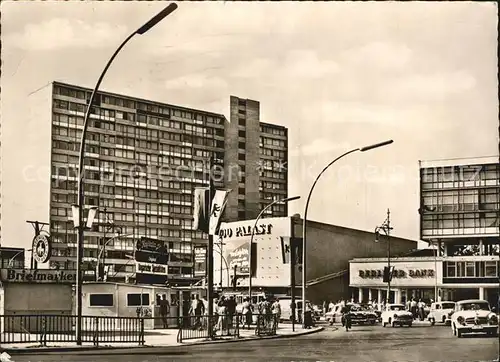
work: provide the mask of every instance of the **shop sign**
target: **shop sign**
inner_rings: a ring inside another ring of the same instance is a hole
[[[50,236],[43,234],[39,234],[33,239],[32,248],[33,258],[36,262],[41,263],[45,263],[50,260],[51,254],[51,243]]]
[[[412,269],[408,270],[394,269],[393,271],[392,278],[434,278],[435,274],[433,269]],[[359,270],[359,278],[383,278],[383,270],[377,269],[379,270]]]
[[[267,235],[272,234],[273,224],[271,223],[262,223],[255,226],[251,225],[243,226],[238,226],[227,228],[220,228],[219,233],[219,237],[223,238],[244,237],[250,237],[252,234],[252,228],[254,231],[254,236],[261,235]]]
[[[1,279],[5,282],[28,283],[59,283],[63,284],[67,283],[71,284],[76,282],[76,270],[64,270],[42,269],[37,269],[33,270],[29,269],[1,269]]]
[[[194,248],[194,275],[197,276],[205,276],[206,272],[206,266],[207,250],[205,246],[199,246]]]
[[[144,263],[164,265],[168,265],[168,253],[164,245],[163,241],[151,238],[141,237],[136,243],[134,255],[135,261],[139,263]]]
[[[428,260],[424,260],[420,261],[412,260],[405,261],[401,260],[391,260],[391,267],[393,268],[391,285],[395,287],[426,287],[434,285],[441,282],[442,276],[440,270],[441,264]],[[349,277],[351,286],[369,287],[371,286],[378,287],[386,286],[388,284],[383,282],[383,272],[385,267],[387,267],[387,261],[372,261],[364,262],[352,261],[349,267]]]
[[[149,263],[145,263],[137,262],[136,265],[136,273],[140,273],[155,274],[167,275],[167,266],[163,265]]]

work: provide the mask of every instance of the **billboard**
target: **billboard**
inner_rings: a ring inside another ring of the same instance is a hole
[[[198,276],[203,277],[206,275],[207,249],[205,246],[196,246],[198,247],[194,247],[194,276]]]
[[[256,287],[281,287],[290,285],[290,265],[284,263],[284,256],[282,238],[291,238],[291,218],[285,217],[260,219],[255,225],[255,220],[247,220],[221,224],[218,236],[214,243],[221,242],[222,252],[225,262],[219,256],[214,254],[214,267],[215,271],[223,269],[221,273],[214,273],[214,281],[223,285],[230,285],[231,281],[226,279],[234,275],[234,269],[236,265],[236,274],[241,276],[239,286],[248,286],[249,259],[252,263],[252,285]],[[255,226],[254,232],[251,258],[249,258],[249,248],[252,230]]]
[[[166,283],[168,272],[168,266],[169,257],[168,252],[164,245],[163,241],[146,237],[142,237],[136,242],[134,256],[136,264],[136,275],[142,274],[162,276]]]

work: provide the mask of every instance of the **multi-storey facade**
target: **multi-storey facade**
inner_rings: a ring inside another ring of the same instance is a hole
[[[192,245],[206,243],[206,235],[192,229],[192,198],[194,187],[208,186],[208,174],[207,169],[211,155],[215,154],[215,162],[222,165],[224,152],[224,115],[217,114],[102,92],[98,94],[96,105],[92,107],[85,151],[85,206],[99,206],[98,219],[91,230],[86,232],[84,258],[93,274],[93,264],[99,255],[109,267],[108,278],[123,279],[134,275],[135,265],[129,257],[133,253],[135,240],[142,236],[166,240],[170,257],[168,273],[172,279],[188,280],[192,278]],[[54,255],[51,261],[53,267],[75,268],[76,236],[70,216],[71,205],[76,203],[78,153],[85,110],[91,90],[60,83],[53,83],[52,129],[52,173],[50,229],[54,246]],[[216,182],[216,186],[223,187],[222,182]]]
[[[494,307],[498,302],[499,293],[500,257],[500,165],[495,157],[490,158],[465,159],[420,162],[420,238],[434,248],[421,250],[413,255],[391,258],[390,263],[395,269],[392,275],[391,290],[397,302],[405,302],[411,298],[422,299],[426,302],[433,300],[487,299]],[[366,299],[364,292],[368,291],[370,300],[373,291],[387,289],[387,283],[383,282],[382,271],[389,261],[385,258],[353,259],[350,263],[350,286],[358,288],[359,300]]]
[[[228,143],[226,133],[229,128],[224,115],[99,91],[91,112],[85,151],[85,207],[98,206],[98,213],[92,229],[85,232],[84,262],[90,279],[94,273],[97,260],[106,265],[108,280],[134,279],[136,265],[131,258],[136,240],[144,236],[164,241],[169,253],[168,277],[177,284],[191,284],[193,280],[193,246],[206,244],[207,235],[192,229],[193,206],[192,201],[195,187],[208,187],[210,158],[215,156],[212,172],[216,187],[233,189],[232,194],[242,194],[256,212],[265,195],[260,193],[258,180],[250,180],[257,172],[245,173],[250,167],[244,163],[241,172],[233,173],[238,186],[227,184],[227,162],[239,159],[240,150],[235,156],[231,154],[233,145]],[[75,265],[77,236],[72,223],[71,205],[76,203],[78,159],[84,115],[92,90],[55,81],[52,86],[52,125],[50,229],[54,246],[51,267],[73,269]],[[247,133],[256,139],[243,154],[259,164],[259,139],[260,123]],[[236,220],[243,215],[238,212],[239,203],[226,207],[228,219]],[[286,195],[286,178],[280,182],[285,184],[282,194]],[[269,135],[271,139],[282,137]],[[271,147],[262,146],[263,151]]]
[[[498,278],[500,274],[499,256],[500,236],[500,165],[496,157],[464,160],[442,161],[428,161],[420,163],[420,178],[421,200],[420,210],[421,238],[438,249],[438,261],[442,268],[442,284],[438,286],[443,290],[441,296],[450,299],[463,299],[469,297],[484,298],[496,303],[498,296]]]
[[[231,221],[242,220],[255,218],[264,207],[272,201],[287,197],[288,175],[287,171],[288,149],[288,131],[286,127],[260,122],[260,105],[257,101],[230,96],[230,121],[226,123],[225,183],[232,191],[229,195],[225,213],[225,221]],[[287,215],[287,203],[273,205],[266,213],[267,217],[271,215],[278,217]],[[234,177],[239,170],[241,178]]]

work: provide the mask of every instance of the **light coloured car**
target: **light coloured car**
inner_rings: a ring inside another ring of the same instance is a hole
[[[482,300],[472,299],[470,300],[463,300],[456,303],[454,311],[451,317],[451,327],[454,335],[460,338],[464,333],[485,333],[488,335],[498,335],[498,316],[492,312],[488,301]]]
[[[452,319],[450,317],[455,308],[456,303],[452,301],[443,301],[441,302],[436,302],[431,304],[429,313],[426,319],[432,324],[430,325],[435,325],[435,323],[439,323],[450,324]]]
[[[412,313],[406,310],[404,304],[387,304],[382,312],[381,316],[382,322],[382,326],[390,325],[393,327],[398,326],[402,326],[407,325],[405,326],[411,327],[413,322],[413,317]]]

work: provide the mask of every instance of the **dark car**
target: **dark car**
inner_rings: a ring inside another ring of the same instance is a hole
[[[350,310],[351,322],[352,325],[364,325],[369,324],[374,325],[377,321],[377,316],[375,312],[363,306],[356,304],[349,304],[348,306]],[[343,326],[345,321],[342,321]]]

